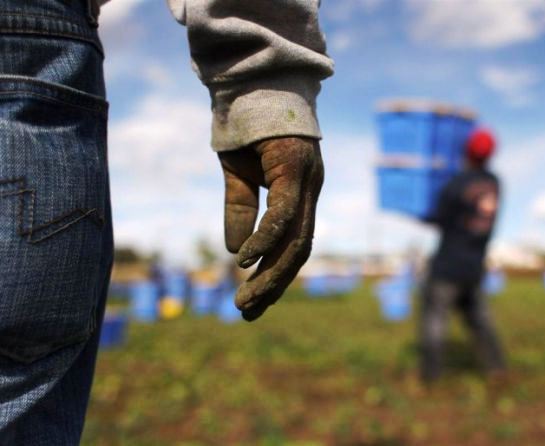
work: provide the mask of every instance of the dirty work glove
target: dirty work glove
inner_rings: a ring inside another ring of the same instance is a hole
[[[238,266],[249,268],[261,259],[256,271],[238,288],[235,304],[242,312],[243,318],[249,321],[257,319],[268,307],[277,301],[310,255],[314,229],[316,205],[323,181],[323,165],[318,141],[307,138],[290,137],[266,140],[238,150],[218,153],[225,177],[225,237],[227,249],[236,255]],[[254,228],[258,213],[260,185],[268,189],[267,209],[254,233]]]

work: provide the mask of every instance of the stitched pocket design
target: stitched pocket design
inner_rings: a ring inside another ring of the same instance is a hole
[[[104,224],[104,217],[100,215],[97,208],[89,209],[78,208],[58,216],[50,221],[39,224],[34,220],[34,210],[36,206],[36,190],[26,186],[26,182],[24,178],[9,180],[0,180],[0,198],[14,197],[18,197],[19,201],[19,208],[17,214],[19,235],[25,238],[29,243],[34,244],[41,242],[66,229],[87,217],[101,229]]]

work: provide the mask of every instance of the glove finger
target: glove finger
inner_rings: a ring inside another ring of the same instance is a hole
[[[252,234],[244,243],[240,248],[237,257],[237,261],[240,266],[246,268],[254,264],[264,255],[273,249],[285,236],[290,225],[297,213],[300,202],[301,181],[299,179],[291,180],[283,178],[279,178],[271,186],[268,193],[268,206],[267,210],[259,223],[257,231]]]
[[[263,314],[266,309],[280,298],[284,291],[296,276],[299,270],[309,257],[311,251],[315,220],[317,200],[321,187],[323,176],[320,162],[312,179],[305,188],[297,216],[293,222],[285,239],[272,251],[264,257],[260,263],[256,272],[239,288],[236,298],[236,305],[242,312],[244,319],[251,321],[256,319]]]
[[[237,253],[245,241],[252,235],[257,217],[259,205],[259,185],[253,184],[229,171],[224,168],[225,190],[225,200],[224,223],[225,241],[228,252]]]
[[[246,268],[254,264],[263,256],[269,252],[285,237],[286,233],[298,211],[301,199],[301,190],[303,177],[311,166],[313,143],[308,141],[294,138],[266,141],[258,149],[261,153],[261,162],[265,177],[265,183],[269,190],[267,196],[267,210],[260,221],[257,231],[249,237],[239,250],[237,261],[240,266]]]
[[[282,295],[285,290],[295,277],[301,267],[309,257],[312,245],[312,236],[308,233],[304,233],[297,237],[290,237],[286,246],[280,247],[264,257],[257,270],[251,278],[239,288],[236,298],[236,306],[242,309],[242,315],[245,320],[252,321],[261,316],[269,306],[275,303]],[[307,209],[309,200],[304,200]],[[308,216],[303,216],[301,220],[308,218]]]

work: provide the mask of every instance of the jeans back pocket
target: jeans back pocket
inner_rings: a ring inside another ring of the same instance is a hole
[[[100,261],[104,254],[103,237],[110,228],[107,214],[109,202],[106,145],[106,124],[107,104],[103,99],[65,86],[24,77],[0,75],[0,354],[17,361],[32,362],[59,348],[87,339],[94,328],[94,311],[101,285]]]

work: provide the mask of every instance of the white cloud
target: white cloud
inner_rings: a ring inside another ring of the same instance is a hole
[[[147,253],[160,251],[165,257],[167,261],[190,266],[196,266],[197,260],[195,253],[196,242],[204,237],[220,255],[227,255],[223,244],[222,196],[221,189],[217,193],[194,189],[191,195],[173,191],[173,194],[179,194],[178,198],[169,205],[156,198],[150,210],[143,201],[139,206],[140,212],[132,214],[127,217],[120,217],[114,212],[114,230],[116,244],[120,246],[134,246],[139,250]],[[114,211],[120,203],[114,199]]]
[[[528,67],[512,67],[493,65],[487,66],[481,69],[480,74],[481,80],[485,86],[501,95],[507,103],[514,107],[520,107],[528,105],[532,103],[535,96],[532,90],[541,80],[536,70]]]
[[[174,77],[172,72],[165,66],[158,63],[150,63],[145,65],[142,69],[142,77],[149,83],[152,88],[160,89],[164,89],[174,87],[176,83],[175,77]]]
[[[504,223],[509,223],[509,231],[503,233],[503,236],[515,243],[522,243],[530,245],[534,242],[541,245],[545,245],[543,222],[539,221],[538,216],[542,215],[543,198],[545,189],[545,183],[542,171],[545,154],[545,133],[525,139],[517,138],[500,142],[500,150],[494,166],[502,182],[504,208],[500,215],[500,230]]]
[[[373,12],[377,10],[384,2],[384,0],[359,0],[358,2],[360,6],[364,11],[369,12]]]
[[[539,0],[406,0],[413,17],[409,27],[410,36],[417,41],[429,41],[449,47],[470,48],[497,48],[513,44],[534,40],[545,33],[545,2]]]
[[[169,179],[180,181],[187,175],[195,175],[206,173],[209,161],[214,158],[209,147],[211,114],[209,108],[203,104],[186,101],[182,98],[151,94],[141,100],[132,114],[120,122],[113,123],[110,131],[111,157],[112,167],[129,169],[132,173],[140,177],[161,171],[163,181]]]
[[[187,40],[183,34],[183,27],[174,20],[170,14],[165,0],[157,0],[160,5],[152,5],[156,0],[113,0],[104,6],[101,13],[99,31],[106,55],[104,66],[106,82],[109,87],[122,91],[130,82],[147,83],[146,87],[156,89],[171,89],[182,86],[192,90],[193,85],[185,85],[189,78],[195,85],[198,80],[190,68]],[[149,17],[150,13],[149,8],[156,6],[160,9],[156,17]],[[147,91],[140,91],[132,96],[142,96]],[[171,51],[165,51],[166,46]]]
[[[515,190],[519,187],[525,185],[538,177],[542,177],[543,161],[545,158],[545,134],[541,134],[527,139],[523,139],[500,141],[499,152],[494,164],[509,188]]]
[[[354,43],[354,40],[350,33],[345,31],[341,31],[333,34],[328,40],[328,45],[333,51],[340,52],[345,51],[352,47]]]
[[[377,142],[373,136],[357,135],[331,135],[325,139],[322,145],[326,171],[324,187],[321,195],[318,209],[314,247],[315,252],[321,254],[334,252],[355,255],[372,252],[397,251],[404,250],[416,245],[428,252],[435,239],[432,231],[413,219],[389,212],[382,212],[378,206],[378,192],[376,188],[375,168],[377,157]]]
[[[533,217],[541,221],[545,222],[545,191],[540,192],[542,193],[537,194],[531,206],[531,212]]]
[[[124,22],[139,5],[146,0],[114,0],[108,2],[101,8],[100,21],[100,25],[101,29],[106,28],[113,28]]]
[[[545,189],[542,189],[536,193],[531,201],[525,221],[525,224],[519,238],[521,243],[533,252],[545,253]]]
[[[191,102],[178,97],[151,94],[143,99],[129,116],[111,124],[109,138],[112,187],[112,199],[114,206],[114,229],[117,242],[123,244],[132,244],[142,249],[162,249],[170,259],[191,260],[190,252],[196,239],[206,237],[217,243],[222,243],[223,182],[219,162],[209,146],[211,113],[207,105]]]
[[[133,61],[128,57],[128,53],[134,52],[138,45],[139,40],[144,38],[148,31],[145,25],[140,21],[135,19],[135,13],[138,7],[143,4],[147,0],[111,0],[102,7],[99,19],[99,33],[107,54],[106,61],[107,67],[114,65],[119,72],[118,65],[133,66]]]

